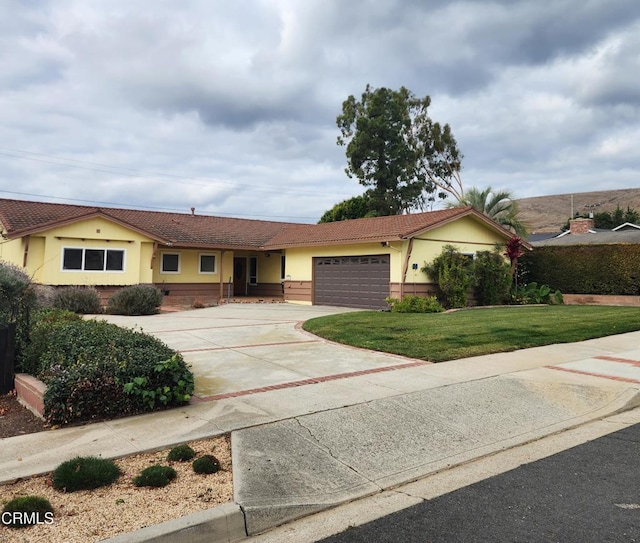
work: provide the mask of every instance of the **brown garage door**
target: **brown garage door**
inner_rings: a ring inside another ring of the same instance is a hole
[[[314,303],[318,305],[330,305],[374,309],[383,309],[387,307],[385,300],[389,295],[390,269],[390,260],[389,255],[375,255],[373,256],[319,257],[313,258],[314,272]]]

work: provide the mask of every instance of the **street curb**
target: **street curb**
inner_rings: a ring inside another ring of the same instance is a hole
[[[204,543],[214,541],[218,542],[232,543],[246,538],[245,523],[243,512],[237,504],[230,503],[221,505],[176,519],[143,528],[129,533],[125,533],[102,541],[102,543]]]
[[[264,525],[258,530],[247,533],[245,514],[239,504],[235,503],[224,504],[210,509],[120,535],[100,542],[103,543],[205,543],[211,541],[233,543],[258,534],[318,512],[334,508],[371,495],[366,493],[355,493],[347,499],[335,503],[311,504],[309,508],[291,517],[285,522],[277,522],[269,526]],[[535,432],[526,439],[507,440],[492,450],[486,450],[476,456],[462,455],[454,462],[428,472],[419,477],[402,484],[407,484],[419,479],[519,446],[598,420],[640,407],[640,392],[633,389],[627,389],[618,397],[614,403],[577,418],[559,423],[542,431]],[[381,492],[391,490],[399,485],[393,485],[388,488],[382,488]]]

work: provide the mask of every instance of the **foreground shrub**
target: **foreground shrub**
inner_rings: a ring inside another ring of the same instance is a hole
[[[68,492],[72,492],[80,490],[88,490],[106,486],[113,484],[121,474],[119,467],[111,460],[94,457],[76,457],[61,464],[53,471],[53,488]]]
[[[192,464],[193,469],[195,473],[202,474],[211,474],[216,473],[221,470],[220,464],[218,460],[215,456],[207,454],[195,460]]]
[[[391,307],[391,312],[402,313],[433,313],[445,311],[444,309],[435,296],[426,297],[414,296],[405,296],[402,301],[392,298],[387,298],[386,300]]]
[[[66,321],[50,321],[42,320],[38,344],[34,357],[38,362],[38,376],[48,386],[44,398],[45,417],[50,424],[64,424],[74,421],[99,420],[129,415],[184,404],[190,399],[194,386],[193,375],[180,355],[159,340],[144,333],[121,328],[103,321],[90,320]]]
[[[117,292],[109,299],[107,307],[107,312],[111,314],[128,315],[148,315],[157,313],[163,299],[162,291],[151,285],[134,285],[122,289]]]
[[[195,455],[195,451],[190,446],[186,444],[182,444],[175,447],[170,450],[167,457],[168,461],[178,461],[183,462],[192,459]]]
[[[37,377],[43,369],[40,363],[41,358],[48,348],[51,340],[51,331],[52,327],[65,322],[75,322],[83,320],[81,316],[70,311],[59,309],[42,309],[33,313],[31,318],[30,341],[25,350],[21,364],[21,371]]]
[[[28,274],[23,269],[6,262],[0,261],[0,322],[15,324],[15,354],[16,368],[21,369],[24,352],[29,342],[30,315],[37,305],[37,298],[35,289]]]
[[[49,501],[44,497],[32,495],[28,495],[15,498],[6,503],[2,510],[2,525],[13,528],[20,528],[40,523],[53,523],[53,509]],[[14,513],[28,513],[25,515],[14,515]]]
[[[155,465],[144,469],[140,474],[133,479],[134,485],[138,487],[146,486],[153,487],[163,487],[169,484],[169,482],[175,479],[178,473],[172,468],[168,466]]]
[[[102,313],[102,307],[100,297],[96,289],[91,287],[70,286],[62,288],[56,291],[53,298],[53,308],[65,310],[80,314],[98,314]]]

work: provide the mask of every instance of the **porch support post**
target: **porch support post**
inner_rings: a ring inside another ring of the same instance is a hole
[[[220,262],[219,269],[219,300],[225,299],[224,298],[224,281],[223,258],[226,251],[225,250],[221,250]]]
[[[30,235],[26,235],[24,239],[25,239],[24,253],[23,258],[23,268],[26,268],[27,264],[28,256],[30,241]]]
[[[155,258],[156,260],[156,257],[158,249],[158,242],[156,241],[154,241],[153,248],[153,250],[150,262],[150,269],[153,269]]]
[[[408,270],[409,261],[411,257],[414,240],[414,238],[410,238],[405,259],[403,266],[401,282],[400,287],[400,300],[402,300],[404,295],[404,286]]]

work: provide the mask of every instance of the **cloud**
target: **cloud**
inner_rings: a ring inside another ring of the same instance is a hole
[[[637,186],[640,158],[633,144],[639,133],[640,4],[635,0],[486,1],[351,0],[248,0],[236,3],[202,0],[140,2],[119,0],[88,2],[81,0],[24,2],[8,0],[0,6],[0,102],[0,192],[83,199],[163,208],[243,215],[282,217],[312,222],[335,203],[363,191],[356,181],[346,178],[344,148],[336,147],[336,118],[347,95],[361,95],[366,85],[410,88],[417,96],[432,96],[431,117],[450,124],[465,156],[463,178],[466,185],[502,185],[523,197],[606,185]]]

